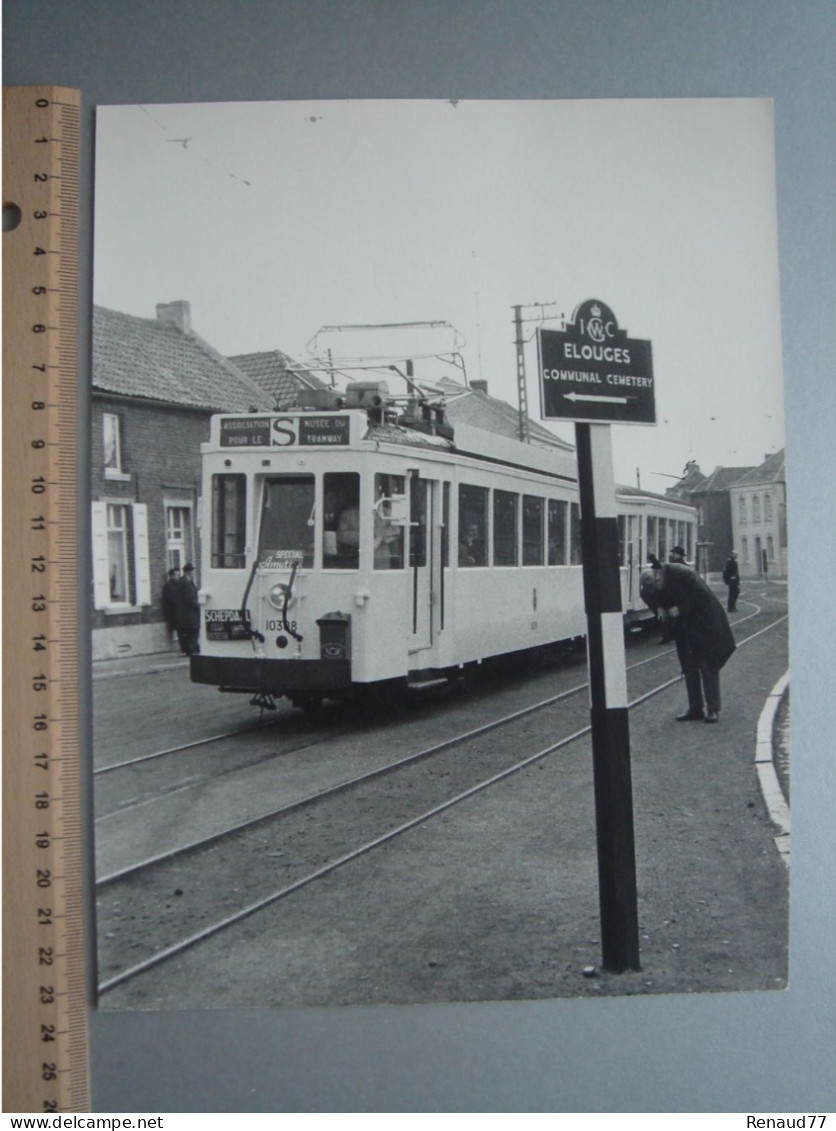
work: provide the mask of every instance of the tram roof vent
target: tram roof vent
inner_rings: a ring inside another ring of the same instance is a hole
[[[378,381],[374,382],[351,382],[346,385],[345,396],[346,408],[382,409],[389,401],[389,389],[385,381]]]
[[[344,407],[345,398],[334,389],[324,388],[316,388],[314,389],[298,389],[296,399],[300,408],[310,410],[323,410],[330,411]]]

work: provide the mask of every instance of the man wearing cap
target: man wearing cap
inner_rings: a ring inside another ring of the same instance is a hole
[[[727,611],[736,611],[736,602],[740,592],[740,585],[738,561],[737,560],[738,556],[736,552],[732,551],[724,566],[723,573],[723,580],[728,589]]]
[[[183,575],[178,583],[174,596],[176,615],[177,635],[181,650],[186,655],[199,654],[199,634],[201,622],[201,615],[197,589],[194,582],[194,565],[188,561],[183,568]]]
[[[686,565],[653,563],[655,568],[643,571],[640,580],[640,594],[645,603],[662,619],[669,619],[673,625],[673,633],[685,681],[688,698],[688,709],[677,717],[677,721],[704,720],[709,723],[717,723],[721,704],[719,673],[735,649],[736,644],[722,605],[703,579]]]

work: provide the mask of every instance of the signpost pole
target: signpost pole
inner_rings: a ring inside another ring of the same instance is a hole
[[[538,330],[538,354],[541,382],[541,403],[544,420],[575,420],[581,519],[581,543],[586,614],[603,968],[615,972],[640,969],[629,728],[615,492],[610,424],[654,424],[656,418],[651,342],[630,337],[619,326],[611,307],[593,298],[577,307],[572,320],[562,331]]]
[[[618,539],[610,425],[575,423],[581,512],[581,535],[588,655],[602,950],[603,968],[615,972],[640,969],[629,728],[621,594],[618,560]]]

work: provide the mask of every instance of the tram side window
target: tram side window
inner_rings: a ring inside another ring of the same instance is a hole
[[[391,499],[405,494],[405,476],[379,473],[375,477],[375,503],[373,513],[374,549],[373,554],[374,568],[383,570],[402,569],[404,565],[404,527],[388,520],[392,509]]]
[[[664,563],[667,559],[668,551],[668,522],[663,518],[658,520],[657,529],[657,555],[660,561]]]
[[[548,565],[563,565],[567,564],[566,538],[567,534],[567,502],[560,500],[550,499],[548,503]]]
[[[536,497],[523,496],[523,566],[542,565],[544,556],[544,499]]]
[[[657,535],[657,520],[655,516],[647,515],[647,545],[648,561],[650,555],[659,556],[658,551],[659,551]]]
[[[581,564],[582,558],[581,543],[580,520],[580,508],[578,503],[572,502],[570,506],[570,564],[575,565]]]
[[[620,564],[627,567],[632,567],[641,563],[641,546],[640,542],[641,532],[641,519],[639,515],[626,515],[625,520],[625,530],[624,553],[623,559]]]
[[[458,495],[458,566],[463,567],[487,566],[488,527],[488,489],[460,483]]]
[[[323,478],[323,505],[322,528],[323,569],[359,569],[360,475],[354,472],[341,473],[326,473]]]
[[[264,481],[258,549],[258,561],[263,565],[276,566],[285,565],[289,568],[295,561],[305,568],[313,567],[315,509],[314,478],[311,474],[270,478]]]
[[[518,496],[514,493],[499,490],[495,490],[493,501],[493,565],[498,566],[513,566],[518,564]]]
[[[246,517],[246,476],[242,474],[219,474],[212,477],[212,510],[211,567],[219,569],[240,569],[245,567]]]

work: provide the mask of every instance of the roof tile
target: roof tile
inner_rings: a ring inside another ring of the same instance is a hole
[[[263,410],[271,408],[270,397],[240,369],[221,355],[194,332],[185,332],[170,322],[137,317],[94,305],[93,318],[92,384],[96,391],[203,410],[229,412]]]

